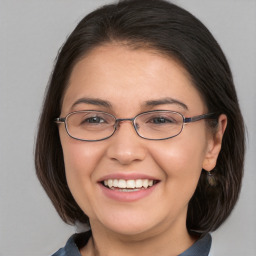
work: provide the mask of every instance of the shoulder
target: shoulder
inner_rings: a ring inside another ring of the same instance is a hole
[[[71,236],[68,240],[66,244],[63,248],[61,248],[51,256],[81,256],[79,249],[84,246],[85,246],[91,236],[91,232],[89,230],[88,232],[80,233],[75,234]]]
[[[209,252],[210,252],[212,241],[211,235],[210,234],[206,234],[206,235],[197,240],[191,247],[181,254],[178,256],[199,256],[197,255],[204,256],[210,256]]]
[[[215,242],[212,242],[209,254],[209,256],[215,256],[214,243]]]

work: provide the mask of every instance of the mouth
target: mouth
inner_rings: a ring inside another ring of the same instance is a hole
[[[101,184],[105,187],[109,189],[118,191],[123,192],[134,192],[148,189],[155,185],[159,182],[158,180],[146,179],[136,179],[132,180],[132,179],[127,180],[123,179],[107,179],[101,182]]]

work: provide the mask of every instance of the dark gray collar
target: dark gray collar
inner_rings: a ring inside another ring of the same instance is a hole
[[[191,247],[181,254],[178,256],[208,256],[210,251],[212,240],[211,236],[210,234],[206,234],[206,235],[195,242]]]
[[[81,256],[81,255],[78,248],[85,246],[91,236],[91,232],[89,230],[88,232],[75,234],[69,238],[69,239],[64,247],[60,249],[54,254],[51,256]],[[184,252],[177,256],[208,256],[211,247],[212,239],[210,234],[206,234],[206,235],[198,240],[188,249]]]

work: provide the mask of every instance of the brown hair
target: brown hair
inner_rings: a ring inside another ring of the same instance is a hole
[[[243,172],[244,150],[244,126],[230,69],[226,59],[219,45],[205,26],[191,14],[178,6],[161,0],[130,0],[104,6],[91,13],[81,20],[60,51],[46,92],[40,120],[36,144],[35,157],[35,164],[38,177],[60,216],[66,223],[74,223],[75,221],[88,222],[88,218],[79,207],[73,198],[67,184],[62,150],[57,126],[54,122],[54,118],[60,116],[62,100],[70,75],[75,64],[87,53],[92,49],[102,44],[115,41],[126,42],[134,46],[148,45],[158,51],[178,60],[189,73],[195,87],[201,93],[210,112],[224,113],[228,119],[228,124],[223,139],[222,148],[217,161],[216,167],[213,172],[218,184],[214,187],[210,186],[206,180],[206,173],[203,169],[196,191],[189,203],[187,221],[187,227],[190,233],[194,231],[204,233],[214,230],[219,227],[229,215],[235,204],[239,194]]]

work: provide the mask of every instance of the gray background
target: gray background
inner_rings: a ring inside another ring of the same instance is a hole
[[[0,31],[1,35],[0,58],[0,184],[0,256],[30,256],[48,255],[62,246],[75,228],[62,223],[36,178],[33,163],[34,138],[43,95],[54,60],[57,52],[67,36],[84,15],[99,6],[110,1],[105,0],[42,0],[0,0]],[[256,102],[256,0],[177,0],[174,1],[187,9],[203,21],[220,43],[231,65],[238,94],[248,131],[248,141],[244,180],[240,199],[235,209],[230,217],[219,230],[213,233],[214,241],[214,251],[216,256],[233,255],[256,256],[256,175],[254,162],[256,155],[255,116]]]

